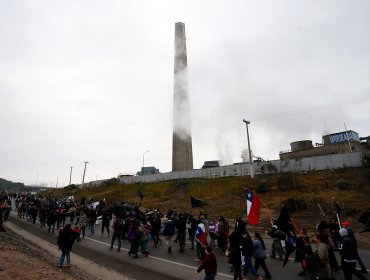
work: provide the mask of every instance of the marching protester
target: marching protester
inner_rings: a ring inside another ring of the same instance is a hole
[[[271,275],[270,272],[267,267],[265,262],[266,256],[266,248],[263,240],[259,233],[255,232],[255,239],[253,242],[253,256],[255,260],[255,263],[254,268],[257,272],[259,268],[259,266],[261,266],[265,273],[265,278],[270,279],[271,279]]]
[[[196,257],[198,258],[194,259],[194,261],[198,261],[202,260],[205,254],[205,247],[208,243],[207,242],[207,232],[205,222],[205,216],[203,215],[201,215],[196,229],[196,233],[195,237],[196,245],[195,250],[196,248]]]
[[[79,222],[78,224],[81,230],[82,235],[82,239],[84,239],[85,238],[87,222],[87,217],[84,211],[83,210],[82,208],[80,212],[79,216],[80,214]]]
[[[297,274],[300,276],[304,276],[305,274],[304,267],[305,251],[305,247],[308,243],[309,245],[309,238],[307,234],[307,230],[305,228],[301,228],[299,237],[297,238],[296,249],[295,261],[300,263],[302,268],[302,271]]]
[[[348,233],[348,236],[353,240],[356,247],[357,249],[357,241],[354,232],[350,223],[346,221],[342,223],[343,228],[346,228]],[[360,256],[357,253],[357,257],[356,259],[360,266],[361,270],[361,272],[366,274],[367,273],[367,269],[362,260]]]
[[[242,250],[242,254],[244,257],[244,268],[243,275],[246,279],[246,277],[249,272],[253,275],[259,280],[262,280],[262,278],[259,274],[254,268],[252,264],[253,250],[253,241],[248,231],[246,229],[242,236],[241,243]]]
[[[133,255],[135,257],[133,258],[138,258],[138,254],[140,235],[138,229],[137,221],[135,218],[131,218],[133,219],[130,219],[130,223],[127,235],[127,238],[130,243],[130,248],[128,254],[129,256]]]
[[[213,250],[211,246],[207,246],[205,249],[205,256],[197,270],[197,273],[200,273],[204,268],[205,273],[205,277],[204,280],[214,280],[217,274],[217,262],[215,254],[212,252]]]
[[[62,228],[59,232],[57,243],[60,251],[61,249],[61,255],[58,266],[63,267],[65,257],[66,259],[66,263],[67,267],[71,266],[70,252],[72,249],[73,244],[76,239],[77,239],[78,235],[75,231],[72,230],[71,225],[72,224],[66,224],[63,229]]]
[[[151,226],[149,222],[147,221],[146,217],[142,217],[142,219],[139,223],[138,230],[140,237],[140,243],[141,253],[147,257],[149,255],[148,244],[149,239],[151,236],[150,237]]]
[[[242,264],[241,259],[241,248],[240,250],[241,239],[235,227],[235,230],[230,234],[229,239],[229,252],[230,250],[229,257],[229,261],[228,261],[232,266],[234,270],[234,280],[242,280],[242,275],[241,268]]]
[[[352,275],[355,274],[357,278],[365,280],[368,279],[360,273],[360,272],[356,270],[356,264],[358,256],[357,248],[356,244],[353,239],[349,236],[348,230],[345,228],[339,229],[339,233],[342,239],[341,238],[340,246],[341,262],[343,271],[345,278],[345,280],[352,280]]]
[[[175,233],[175,225],[174,221],[170,218],[169,217],[165,217],[163,220],[164,226],[163,234],[166,244],[168,248],[168,253],[171,253],[172,251],[172,242],[173,236]]]
[[[229,236],[229,225],[225,218],[222,216],[219,217],[219,218],[217,230],[217,235],[218,245],[221,251],[221,254],[225,254],[227,244],[227,240]]]
[[[113,231],[110,248],[111,251],[113,248],[114,243],[117,238],[118,241],[118,245],[117,252],[120,252],[121,246],[121,242],[123,234],[124,226],[124,222],[122,218],[118,217],[116,217],[116,218],[112,225]]]
[[[324,275],[324,279],[326,280],[330,280],[332,277],[331,267],[329,261],[329,250],[328,246],[324,241],[324,236],[321,234],[316,234],[313,236],[313,240],[316,244],[314,252],[318,257],[321,263],[320,270],[321,270],[321,274]]]

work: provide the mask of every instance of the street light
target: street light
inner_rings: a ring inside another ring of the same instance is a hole
[[[243,121],[246,125],[247,136],[248,144],[248,148],[249,158],[251,173],[251,178],[254,178],[253,169],[253,165],[251,152],[250,145],[249,135],[248,126],[250,123],[250,122],[245,120],[244,118]]]
[[[142,167],[143,165],[142,170],[142,174],[140,175],[143,175],[144,171],[144,167],[145,167],[144,163],[145,153],[150,152],[150,150],[146,150],[143,154],[143,163]]]

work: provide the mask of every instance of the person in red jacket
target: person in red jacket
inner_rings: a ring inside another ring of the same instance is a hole
[[[206,275],[204,279],[205,280],[214,280],[216,276],[217,272],[217,262],[216,257],[214,253],[212,253],[212,248],[211,246],[207,246],[205,250],[205,252],[206,254],[197,270],[197,273],[199,273],[204,269]]]

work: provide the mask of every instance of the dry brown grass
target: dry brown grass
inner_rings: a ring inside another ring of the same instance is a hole
[[[156,207],[165,210],[175,207],[182,211],[191,212],[190,195],[206,201],[207,206],[203,209],[211,219],[215,219],[220,215],[230,218],[245,217],[244,187],[255,191],[260,184],[267,184],[270,188],[268,192],[259,194],[264,203],[261,213],[262,226],[268,228],[269,224],[270,212],[274,217],[278,216],[282,203],[290,198],[304,201],[307,205],[307,209],[291,213],[300,225],[313,226],[323,218],[316,203],[320,203],[327,215],[333,215],[333,198],[339,204],[344,213],[344,217],[356,223],[358,215],[369,208],[370,194],[370,168],[349,168],[340,170],[311,172],[304,174],[291,174],[294,178],[294,183],[289,186],[286,191],[280,191],[278,184],[279,177],[287,174],[259,175],[252,179],[248,177],[233,177],[209,179],[198,178],[152,183],[125,185],[118,185],[106,187],[95,187],[79,189],[68,192],[63,189],[54,189],[46,191],[44,195],[50,195],[60,197],[73,194],[77,200],[83,197],[99,200],[105,198],[109,201],[122,201],[133,205],[136,201],[137,190],[141,190],[145,195],[141,205],[148,208]],[[349,190],[340,190],[336,184],[341,180],[347,182],[349,186]],[[349,215],[351,208],[355,209],[353,217]],[[360,224],[356,225],[361,228]]]

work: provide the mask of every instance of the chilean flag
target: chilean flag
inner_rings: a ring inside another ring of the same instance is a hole
[[[201,223],[197,226],[196,231],[196,236],[195,236],[198,241],[203,245],[207,245],[207,235],[205,229],[205,227],[203,223]]]
[[[247,212],[247,216],[249,221],[251,225],[256,225],[259,223],[260,209],[260,198],[256,195],[253,193],[249,191],[247,191],[246,198]]]

